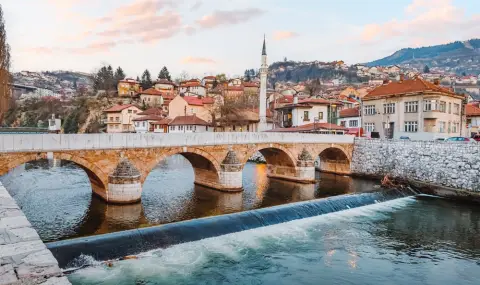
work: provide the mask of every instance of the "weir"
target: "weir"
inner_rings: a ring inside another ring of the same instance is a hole
[[[86,255],[100,261],[120,258],[160,248],[164,248],[174,245],[257,228],[325,214],[410,196],[418,194],[411,189],[396,190],[396,189],[366,193],[345,195],[267,208],[226,215],[173,223],[164,225],[90,237],[74,239],[50,243],[46,246],[53,254],[62,268],[73,268],[81,266],[81,257]]]

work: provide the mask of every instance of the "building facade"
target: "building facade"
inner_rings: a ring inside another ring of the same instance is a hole
[[[168,116],[173,119],[179,116],[187,116],[194,115],[199,118],[205,121],[210,122],[212,121],[212,115],[215,99],[208,97],[202,97],[202,98],[190,96],[184,96],[178,95],[169,103],[169,109]]]
[[[395,138],[406,137],[417,140],[429,140],[439,138],[445,138],[453,136],[461,136],[465,134],[464,96],[455,93],[449,89],[443,88],[436,84],[425,81],[420,78],[416,78],[395,82],[386,83],[374,89],[363,98],[362,126],[367,136],[371,136],[383,138]]]
[[[131,97],[136,95],[141,90],[139,82],[131,78],[127,78],[119,81],[117,85],[118,96],[123,97]]]
[[[105,112],[107,117],[106,123],[107,127],[107,133],[116,133],[135,132],[135,128],[133,122],[134,119],[138,117],[138,113],[142,112],[137,106],[130,104],[123,105],[117,105],[103,111]]]

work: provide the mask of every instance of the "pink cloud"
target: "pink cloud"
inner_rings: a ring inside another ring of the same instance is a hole
[[[213,60],[213,59],[201,57],[193,57],[189,56],[182,59],[181,62],[185,64],[214,64],[217,62]]]
[[[281,40],[293,38],[298,36],[299,35],[295,32],[289,31],[276,31],[273,36],[274,40]]]
[[[248,21],[265,13],[264,11],[256,8],[248,8],[246,9],[241,9],[225,11],[220,10],[216,10],[211,14],[203,16],[202,18],[196,21],[202,28],[212,28],[223,25],[232,25],[237,24]]]
[[[137,0],[133,2],[133,3],[121,6],[115,10],[114,15],[118,17],[133,16],[149,15],[156,14],[157,11],[162,9],[166,7],[171,7],[175,6],[175,2],[171,0]]]
[[[465,11],[453,5],[452,0],[414,0],[405,9],[405,14],[402,20],[395,19],[382,23],[373,23],[363,26],[361,33],[359,38],[363,44],[375,44],[395,38],[403,41],[426,45],[449,41],[453,38],[460,39],[472,35],[474,30],[480,29],[480,15],[467,16]]]

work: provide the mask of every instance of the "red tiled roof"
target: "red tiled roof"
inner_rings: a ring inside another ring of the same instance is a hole
[[[190,116],[178,116],[172,120],[169,124],[174,126],[177,125],[203,125],[205,126],[210,125],[210,124],[202,119],[194,115]]]
[[[153,122],[153,124],[166,125],[167,125],[173,120],[170,118],[164,118],[158,121]]]
[[[150,88],[139,92],[139,94],[149,95],[162,96],[166,93],[158,90],[154,88]]]
[[[244,91],[244,87],[242,86],[228,86],[224,89],[227,91]]]
[[[158,120],[162,119],[162,117],[157,115],[146,115],[148,116],[144,116],[133,119],[132,121],[139,121]]]
[[[354,117],[358,117],[359,115],[359,108],[350,108],[348,109],[344,109],[339,112],[339,117],[341,118]]]
[[[104,112],[119,112],[130,107],[134,107],[138,108],[138,107],[132,104],[125,104],[119,105],[121,104],[117,105],[116,105],[108,109],[104,110]]]
[[[465,108],[466,116],[480,116],[480,108],[477,107],[473,105],[469,104],[467,104]]]
[[[214,80],[217,78],[214,76],[206,76],[202,79],[210,79]]]
[[[142,112],[137,114],[138,115],[144,116],[149,115],[157,115],[159,116],[164,114],[164,110],[163,112],[162,108],[150,108]]]
[[[429,91],[445,93],[451,95],[457,95],[452,91],[450,90],[421,79],[422,78],[416,78],[414,79],[409,79],[402,81],[395,82],[391,82],[387,84],[381,85],[371,91],[362,98],[364,99],[368,99],[377,97],[381,96],[385,96],[401,94],[419,92],[424,92]]]
[[[325,99],[319,98],[306,98],[308,99],[299,100],[299,103],[303,103],[318,104],[340,104],[337,102],[333,102]]]
[[[243,83],[244,87],[259,87],[257,83],[253,82],[245,82]]]
[[[323,129],[324,130],[345,130],[343,131],[349,130],[346,128],[335,124],[327,123],[310,123],[312,124],[308,124],[297,127],[287,128],[279,128],[267,131],[270,132],[307,132],[315,130]]]
[[[205,97],[199,98],[195,96],[184,96],[183,99],[190,105],[198,106],[202,106],[205,104],[212,104],[214,103],[214,99],[210,97]]]
[[[180,87],[201,87],[199,86],[203,87],[200,82],[196,81],[188,81],[183,83],[182,84],[181,82]]]

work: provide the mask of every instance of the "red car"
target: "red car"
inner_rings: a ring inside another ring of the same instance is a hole
[[[480,134],[477,134],[473,136],[473,140],[478,141],[476,142],[480,141]]]

